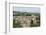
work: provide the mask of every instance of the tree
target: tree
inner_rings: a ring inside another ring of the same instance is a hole
[[[14,19],[13,21],[13,28],[22,27],[20,24],[21,24],[18,20],[16,24]]]

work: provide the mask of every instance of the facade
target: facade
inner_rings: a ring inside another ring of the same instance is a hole
[[[40,17],[38,16],[36,16],[32,15],[30,16],[16,16],[15,21],[16,24],[19,20],[21,26],[22,24],[22,27],[28,27],[32,24],[38,25],[37,24],[39,23],[36,23],[40,21],[39,19],[35,19]]]

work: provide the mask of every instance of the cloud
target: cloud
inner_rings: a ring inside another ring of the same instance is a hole
[[[14,7],[13,11],[14,10],[15,11],[26,12],[36,13],[40,13],[40,8],[38,7]]]

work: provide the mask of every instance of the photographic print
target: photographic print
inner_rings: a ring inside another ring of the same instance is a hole
[[[31,27],[40,27],[40,8],[38,7],[13,7],[13,28],[18,28]]]
[[[6,20],[5,25],[5,32],[11,33],[22,32],[28,32],[26,31],[30,32],[34,32],[32,31],[37,32],[42,32],[44,24],[43,20],[44,18],[44,13],[43,15],[44,9],[44,4],[42,3],[34,3],[30,2],[32,3],[26,3],[28,2],[24,3],[14,2],[6,2],[5,11],[5,16],[6,14],[5,18],[6,16],[5,20],[6,18],[5,22]]]

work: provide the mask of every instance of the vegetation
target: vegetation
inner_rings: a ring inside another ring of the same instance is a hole
[[[23,26],[21,26],[19,20],[16,24],[14,19],[13,22],[13,28],[19,27],[17,28],[21,27]]]
[[[13,11],[13,13],[16,13],[12,15],[15,16],[31,16],[31,13],[25,12],[18,12],[14,11],[16,12]]]

